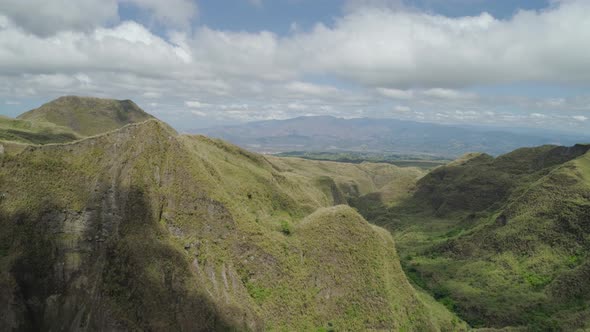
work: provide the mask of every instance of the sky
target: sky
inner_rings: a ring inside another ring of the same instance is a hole
[[[312,115],[329,115],[347,118],[364,117],[393,118],[434,123],[543,129],[586,134],[590,129],[590,0],[176,0],[0,0],[0,115],[14,116],[63,95],[79,95],[133,100],[147,111],[183,131],[224,124]]]

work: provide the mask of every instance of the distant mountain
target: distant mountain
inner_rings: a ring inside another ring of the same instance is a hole
[[[239,125],[209,128],[199,130],[200,133],[227,140],[242,147],[260,152],[322,151],[390,152],[404,154],[428,154],[446,157],[456,157],[468,152],[477,151],[496,155],[508,152],[520,147],[549,144],[570,145],[586,141],[590,141],[590,137],[585,137],[556,133],[534,134],[521,134],[509,131],[443,125],[391,119],[376,119],[368,118],[344,119],[327,116],[314,116],[312,117],[300,117],[287,120],[275,120],[255,122]]]

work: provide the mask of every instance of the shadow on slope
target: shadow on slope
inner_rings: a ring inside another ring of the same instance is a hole
[[[1,302],[13,304],[2,308],[1,318],[3,326],[21,330],[173,330],[196,331],[223,330],[241,325],[223,317],[214,304],[196,288],[197,281],[192,275],[190,262],[180,249],[166,238],[167,231],[158,221],[153,208],[141,188],[114,189],[104,185],[98,186],[108,189],[89,201],[84,211],[74,211],[53,202],[49,196],[35,211],[21,211],[11,215],[2,214],[0,221],[3,232],[0,241],[3,245],[1,263],[3,267]],[[110,197],[116,197],[116,205],[109,205]]]

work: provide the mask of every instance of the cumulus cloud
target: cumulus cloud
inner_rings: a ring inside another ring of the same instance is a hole
[[[202,108],[210,106],[209,104],[200,102],[201,101],[185,101],[185,106],[189,107],[190,108]]]
[[[74,30],[82,30],[87,31],[106,22],[112,21],[118,19],[118,5],[116,0],[78,0],[74,1],[66,0],[2,0],[0,3],[0,14],[10,18],[17,25],[27,31],[40,36],[49,36],[59,31]]]
[[[463,99],[463,100],[472,99],[476,99],[477,95],[470,93],[455,90],[451,89],[435,88],[434,89],[430,89],[423,92],[422,91],[423,95],[440,99],[458,100]]]
[[[310,29],[295,29],[282,36],[269,31],[247,32],[221,30],[203,26],[158,35],[149,29],[150,22],[119,21],[117,9],[121,2],[145,9],[158,23],[177,28],[198,17],[198,7],[194,1],[176,0],[172,3],[153,0],[80,0],[76,2],[27,0],[6,0],[0,2],[0,95],[11,101],[20,98],[76,93],[109,97],[128,98],[136,96],[147,105],[169,110],[170,114],[196,115],[192,111],[239,119],[277,118],[305,114],[396,116],[424,120],[449,119],[455,121],[530,121],[533,115],[561,111],[564,117],[558,120],[583,123],[588,119],[583,112],[590,111],[590,97],[560,98],[492,98],[468,92],[473,87],[524,82],[560,84],[565,83],[590,84],[590,20],[590,2],[581,0],[559,1],[542,11],[521,11],[502,21],[484,13],[471,17],[448,17],[409,9],[394,1],[350,0],[342,16],[329,23],[319,23]],[[325,77],[330,84],[314,81],[313,77]]]
[[[403,105],[396,105],[393,109],[394,112],[397,113],[407,113],[412,111],[411,107]]]
[[[36,74],[90,72],[103,71],[107,72],[116,71],[123,73],[134,73],[147,76],[156,76],[164,74],[164,70],[168,67],[166,76],[177,72],[185,72],[186,65],[192,60],[185,55],[187,51],[154,35],[142,25],[134,22],[125,22],[113,28],[97,28],[90,33],[78,32],[58,32],[54,37],[41,37],[24,32],[13,25],[0,30],[0,74]]]
[[[389,89],[391,88],[377,88],[377,92],[383,96],[388,97],[394,99],[412,99],[414,96],[414,92],[411,90]]]
[[[448,90],[471,85],[526,81],[543,82],[590,82],[590,48],[586,41],[590,39],[590,2],[572,0],[543,11],[521,11],[509,20],[498,20],[486,13],[472,17],[452,18],[431,14],[362,6],[340,18],[331,26],[319,24],[311,30],[282,37],[266,30],[254,33],[222,31],[200,26],[193,34],[173,34],[169,41],[156,36],[141,24],[128,21],[111,28],[97,28],[88,32],[62,31],[51,37],[32,36],[21,30],[24,20],[6,23],[0,34],[2,70],[17,72],[58,72],[84,70],[119,70],[135,72],[139,68],[148,73],[169,76],[170,71],[187,75],[287,81],[318,73],[333,75],[367,86],[377,86],[381,94],[403,96],[400,91],[417,87],[432,89],[429,93],[450,98],[461,97]],[[197,8],[192,1],[178,0],[178,7],[153,0],[126,0],[154,11],[160,18],[180,21],[189,19]],[[112,7],[104,16],[101,10],[80,9],[75,12],[92,13],[92,20],[79,15],[75,21],[94,24],[114,15]],[[30,10],[27,18],[37,19]],[[43,27],[30,27],[43,32]],[[77,2],[93,4],[91,0]]]
[[[361,7],[341,18],[332,27],[319,24],[311,32],[298,34],[290,40],[285,41],[285,46],[294,57],[306,60],[306,70],[327,72],[365,84],[395,87],[451,87],[520,81],[590,82],[590,49],[585,41],[590,39],[590,22],[586,19],[590,14],[590,2],[578,0],[564,2],[553,8],[541,11],[520,11],[508,20],[499,20],[484,12],[478,16],[453,18],[410,11],[399,11],[370,7]]]
[[[543,119],[547,118],[547,115],[539,113],[531,113],[530,116],[531,118],[536,119]]]
[[[116,23],[119,19],[118,13],[120,4],[130,4],[141,10],[145,11],[157,22],[167,26],[186,28],[198,14],[198,7],[195,1],[191,0],[79,0],[72,1],[68,0],[2,0],[0,4],[0,14],[10,19],[19,27],[28,32],[44,37],[51,36],[60,31],[89,31],[106,23]]]
[[[297,82],[292,82],[286,85],[285,87],[287,91],[294,93],[298,95],[317,96],[322,96],[326,97],[328,96],[332,96],[338,93],[340,91],[336,88],[331,86],[315,84],[306,82],[296,81]]]
[[[192,110],[191,113],[192,114],[202,117],[206,117],[207,115],[207,113],[202,111]]]

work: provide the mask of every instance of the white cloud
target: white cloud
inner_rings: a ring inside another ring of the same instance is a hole
[[[402,105],[398,105],[394,107],[393,110],[396,113],[407,113],[412,111],[411,107]]]
[[[453,18],[410,11],[399,11],[362,7],[337,20],[333,27],[318,24],[310,33],[302,33],[284,42],[285,47],[294,58],[306,60],[302,67],[308,71],[321,71],[366,84],[397,88],[413,86],[432,87],[452,87],[496,83],[524,81],[573,82],[590,82],[590,45],[585,41],[590,40],[590,1],[567,1],[553,8],[541,11],[519,11],[512,19],[498,20],[486,13],[477,16]]]
[[[185,101],[185,106],[189,107],[190,108],[197,108],[197,109],[206,107],[210,106],[209,104],[200,102],[198,101]]]
[[[50,0],[2,0],[0,3],[0,16],[4,15],[9,18],[25,30],[41,36],[49,36],[59,31],[72,30],[78,30],[89,31],[95,27],[110,21],[118,20],[118,5],[116,0]]]
[[[411,99],[415,96],[412,90],[404,90],[385,88],[377,88],[377,92],[382,95],[390,98],[397,99],[405,99],[403,100]]]
[[[287,104],[287,108],[293,110],[305,110],[309,108],[308,105],[296,102],[292,102],[292,103]]]
[[[244,119],[280,118],[306,113],[348,116],[352,114],[396,116],[411,119],[434,120],[439,113],[458,121],[532,122],[533,115],[562,111],[563,121],[583,123],[587,117],[580,114],[590,109],[590,96],[563,98],[529,98],[518,96],[493,98],[468,92],[471,87],[524,82],[577,83],[590,84],[590,20],[590,2],[579,0],[561,1],[542,11],[522,11],[505,20],[498,20],[485,13],[474,17],[449,17],[410,10],[390,1],[351,1],[344,16],[309,29],[298,28],[283,37],[269,31],[247,32],[224,31],[202,26],[182,32],[165,31],[163,38],[149,29],[154,22],[119,22],[117,7],[123,1],[145,9],[155,22],[171,27],[179,27],[196,18],[199,11],[195,1],[177,0],[173,3],[153,0],[83,0],[78,1],[0,0],[0,94],[5,100],[75,94],[138,99],[149,105],[157,98],[158,111],[189,115],[194,111],[216,116],[215,112]],[[320,77],[331,84],[320,84],[312,77]],[[62,2],[62,11],[53,10]]]
[[[336,88],[331,86],[315,84],[311,83],[297,81],[295,82],[288,83],[285,87],[287,91],[298,94],[312,96],[323,96],[325,97],[332,96],[338,93],[340,91]]]
[[[162,96],[161,93],[153,91],[143,92],[142,96],[146,98],[153,99],[160,98]]]
[[[44,38],[29,34],[13,26],[0,31],[0,73],[22,74],[69,73],[83,72],[87,74],[94,72],[106,72],[135,73],[139,75],[149,76],[164,75],[169,76],[179,72],[186,72],[187,59],[178,55],[179,46],[174,45],[154,35],[143,26],[134,22],[125,22],[113,28],[97,28],[92,33],[72,32],[59,32],[55,36]]]
[[[27,31],[43,37],[51,36],[60,31],[82,31],[87,32],[106,23],[116,23],[119,19],[118,11],[121,3],[131,4],[149,13],[153,20],[166,26],[188,28],[191,21],[198,16],[198,7],[196,1],[191,0],[76,0],[1,0],[0,5],[0,14],[10,19],[18,26]]]
[[[171,76],[218,78],[240,78],[248,80],[292,81],[301,79],[310,73],[332,75],[351,80],[365,86],[380,86],[378,93],[394,98],[409,98],[412,94],[403,88],[422,87],[430,94],[448,98],[464,97],[450,92],[458,86],[526,81],[571,82],[590,82],[590,45],[585,41],[590,40],[590,1],[567,1],[542,12],[522,11],[509,20],[498,20],[485,13],[478,16],[453,18],[410,11],[369,8],[364,5],[336,20],[333,26],[319,24],[311,30],[281,37],[265,30],[255,33],[223,31],[200,27],[192,34],[172,34],[168,40],[160,38],[140,24],[133,22],[124,22],[112,28],[99,28],[86,32],[62,31],[51,37],[43,38],[29,35],[10,23],[0,31],[0,70],[16,73],[95,71],[120,71],[152,76]],[[178,0],[178,6],[155,0],[126,0],[147,8],[157,16],[180,22],[196,15],[194,2]],[[113,17],[113,13],[102,15],[100,10],[87,9],[76,19],[89,27]],[[44,22],[30,11],[23,11],[31,21]],[[63,28],[75,30],[76,26],[68,23]],[[173,8],[185,8],[178,12],[167,12]]]
[[[566,102],[565,98],[552,98],[548,99],[544,99],[537,102],[537,106],[541,108],[553,109],[558,108],[565,106]]]
[[[530,116],[531,118],[536,119],[543,119],[547,118],[547,115],[539,113],[531,113]]]
[[[192,109],[191,113],[198,116],[205,117],[209,114],[206,113],[201,111],[193,110]]]
[[[460,91],[449,89],[438,88],[430,89],[421,93],[426,96],[431,97],[442,99],[457,100],[464,99],[476,99],[477,95]]]

